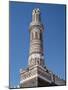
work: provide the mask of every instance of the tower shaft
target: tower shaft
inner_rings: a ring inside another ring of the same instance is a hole
[[[28,63],[30,67],[34,66],[35,65],[39,65],[44,66],[44,62],[43,49],[43,36],[42,38],[43,30],[43,25],[41,23],[40,10],[38,9],[34,9],[32,13],[32,22],[31,22],[29,27],[30,31],[30,45],[29,54],[29,58]]]

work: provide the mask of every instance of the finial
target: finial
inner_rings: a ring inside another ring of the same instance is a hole
[[[39,8],[35,8],[35,10],[34,8],[32,14],[39,13],[40,13],[40,9]]]

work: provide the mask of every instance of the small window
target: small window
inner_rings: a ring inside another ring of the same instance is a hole
[[[32,36],[31,39],[32,37],[32,41],[33,39],[33,31],[31,36]]]
[[[40,40],[42,40],[42,33],[40,33]]]
[[[37,40],[38,37],[37,32],[35,32],[35,37]]]

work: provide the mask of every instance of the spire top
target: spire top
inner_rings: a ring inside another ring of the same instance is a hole
[[[32,21],[35,22],[40,22],[40,9],[39,8],[35,8],[34,10],[33,8],[32,15]]]
[[[39,8],[35,8],[35,10],[34,8],[32,14],[37,14],[35,13],[40,14],[40,9]]]

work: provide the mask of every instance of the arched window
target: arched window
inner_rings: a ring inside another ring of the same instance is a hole
[[[42,33],[40,33],[40,40],[42,40]]]
[[[40,33],[38,33],[38,39],[40,39]]]
[[[37,40],[38,36],[37,32],[35,32],[35,33],[35,37]]]
[[[33,31],[31,35],[32,41],[33,39]]]

